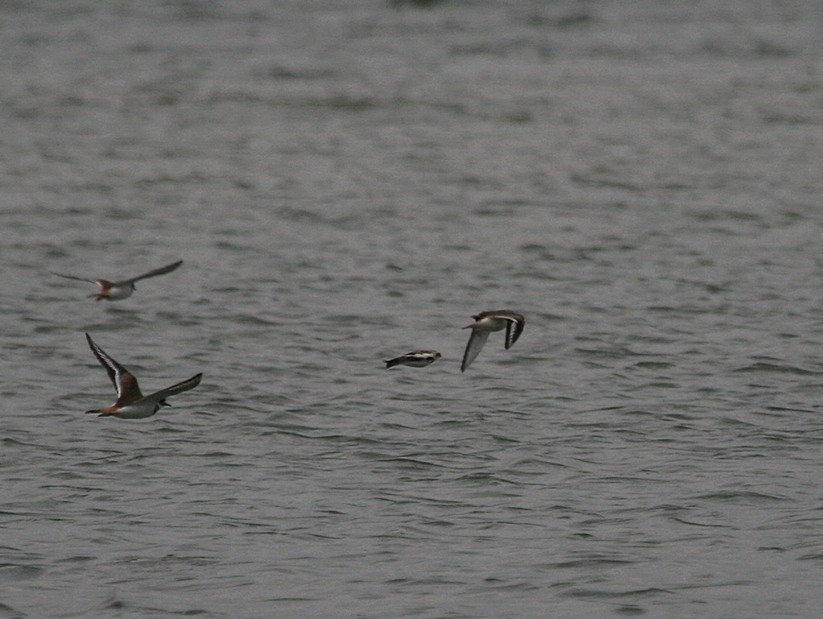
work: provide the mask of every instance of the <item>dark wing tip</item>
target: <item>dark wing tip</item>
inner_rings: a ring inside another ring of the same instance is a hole
[[[181,259],[176,261],[158,269],[156,269],[164,274],[172,271],[177,269],[183,264],[183,260]],[[157,273],[160,274],[162,273]]]
[[[62,278],[88,282],[92,283],[96,283],[95,280],[87,279],[89,278],[84,278],[79,276],[60,273],[53,271],[49,271],[50,274],[57,276]]]
[[[99,346],[91,337],[88,333],[84,333],[88,344],[93,353],[99,358],[103,352]]]
[[[198,386],[201,382],[203,375],[202,373],[198,373],[183,383],[192,383],[189,389],[192,389]]]

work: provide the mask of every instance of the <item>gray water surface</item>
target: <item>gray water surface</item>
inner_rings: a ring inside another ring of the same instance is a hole
[[[821,218],[823,132],[822,13],[816,2],[517,2],[242,2],[75,2],[0,3],[0,156],[2,443],[0,454],[0,617],[345,617],[378,618],[818,617],[823,600],[823,375],[823,244]],[[203,372],[203,383],[148,420],[128,421],[82,414],[113,401],[111,384],[85,344],[84,331],[137,375],[146,393]],[[525,333],[509,351],[496,333],[466,374],[458,370],[472,313],[506,307],[527,315]],[[58,279],[50,271],[109,278],[129,277],[182,257],[182,269],[138,284],[136,295],[118,303],[93,302],[91,284]],[[444,358],[427,368],[383,370],[382,360],[417,348],[437,348]]]

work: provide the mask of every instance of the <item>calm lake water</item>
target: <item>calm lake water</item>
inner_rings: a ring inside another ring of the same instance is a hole
[[[0,3],[0,154],[2,449],[0,453],[0,617],[408,618],[818,617],[823,603],[823,81],[823,10],[817,2],[531,1],[112,1]],[[85,344],[84,331],[138,376],[146,393],[203,372],[204,382],[150,419],[129,421],[82,414],[113,401],[111,384]],[[472,313],[501,307],[525,313],[526,332],[509,351],[495,333],[467,373],[458,370]],[[50,271],[109,278],[130,277],[182,257],[179,271],[138,283],[134,297],[115,303],[92,301],[93,285],[54,277]],[[427,368],[383,369],[382,360],[418,348],[436,348],[444,358]]]

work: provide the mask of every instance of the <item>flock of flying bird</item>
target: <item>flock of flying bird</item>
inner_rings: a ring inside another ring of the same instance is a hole
[[[117,394],[116,402],[106,407],[85,412],[128,419],[146,418],[153,415],[163,406],[169,406],[165,398],[193,389],[201,382],[202,372],[191,378],[146,396],[142,394],[135,376],[98,346],[86,332],[87,342],[92,352],[108,374]],[[480,353],[490,333],[505,330],[505,348],[509,349],[519,338],[525,326],[524,315],[508,310],[484,311],[472,317],[475,322],[463,328],[472,330],[461,362],[461,372],[465,371]],[[135,290],[135,283],[141,280],[169,273],[180,267],[184,261],[180,260],[129,279],[114,281],[103,279],[93,279],[57,273],[52,274],[65,278],[94,283],[100,288],[90,296],[98,300],[116,301],[130,297]],[[435,350],[418,350],[384,361],[387,369],[401,365],[413,367],[426,367],[442,357],[441,353]]]

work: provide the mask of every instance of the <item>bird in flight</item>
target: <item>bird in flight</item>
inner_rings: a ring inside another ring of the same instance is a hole
[[[429,365],[438,359],[442,356],[440,352],[433,350],[419,350],[407,353],[389,360],[384,360],[387,369],[400,365],[404,365],[412,367],[424,367]]]
[[[130,297],[135,289],[135,283],[140,280],[165,274],[174,271],[184,262],[180,260],[132,278],[116,281],[112,281],[104,279],[92,279],[53,272],[53,274],[64,278],[88,282],[96,284],[100,287],[98,291],[88,296],[95,297],[97,301],[104,299],[110,301],[121,300]]]
[[[488,337],[489,333],[505,329],[505,348],[508,349],[515,343],[522,333],[525,325],[525,317],[521,314],[508,310],[496,310],[482,312],[474,316],[474,323],[463,328],[473,329],[466,347],[461,365],[461,372],[465,371],[479,354]]]
[[[202,373],[197,374],[191,378],[146,396],[141,393],[136,377],[104,351],[94,342],[87,332],[86,335],[87,342],[94,355],[107,372],[117,392],[117,400],[111,405],[103,408],[86,411],[86,413],[96,413],[100,416],[110,416],[127,419],[138,419],[152,416],[163,406],[170,406],[165,399],[169,397],[193,389],[201,382]]]

